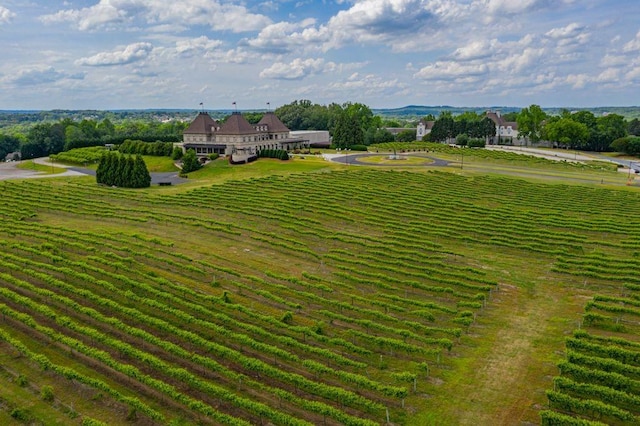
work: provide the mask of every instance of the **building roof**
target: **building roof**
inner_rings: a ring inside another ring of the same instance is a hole
[[[515,130],[519,129],[518,128],[517,122],[509,122],[504,120],[499,111],[493,112],[495,111],[487,111],[486,113],[486,117],[487,117],[493,121],[497,126],[506,127],[510,127]]]
[[[426,129],[432,129],[435,122],[436,121],[429,121],[422,119],[418,122],[421,123],[425,126]]]
[[[271,132],[289,132],[289,130],[275,114],[275,113],[270,111],[265,113],[261,120],[259,121],[258,125],[267,125],[268,131]]]
[[[211,118],[208,113],[204,112],[200,112],[188,127],[184,131],[183,133],[188,134],[205,134],[210,135],[220,125],[216,121]]]
[[[219,128],[218,134],[233,135],[252,134],[259,133],[254,126],[249,123],[239,112],[233,112],[227,119],[223,125]]]

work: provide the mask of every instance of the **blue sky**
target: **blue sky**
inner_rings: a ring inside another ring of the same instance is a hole
[[[124,0],[24,1],[0,0],[0,109],[198,108],[201,101],[206,109],[230,108],[235,101],[240,109],[265,108],[268,102],[272,108],[303,98],[318,104],[360,102],[375,108],[421,105],[487,106],[500,105],[521,107],[536,103],[544,107],[632,106],[640,104],[640,9],[637,0],[281,0],[252,1],[198,0]]]

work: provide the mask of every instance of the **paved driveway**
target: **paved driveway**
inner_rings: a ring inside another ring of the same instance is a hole
[[[21,169],[17,167],[20,162],[4,162],[0,164],[0,180],[34,178],[48,178],[68,176],[79,176],[88,175],[95,176],[95,170],[80,167],[66,166],[55,162],[55,167],[60,168],[66,168],[66,172],[54,174],[47,174],[35,170]],[[169,183],[172,185],[188,182],[188,179],[180,178],[178,172],[165,172],[161,173],[150,173],[151,177],[151,184],[158,184],[161,182]],[[34,160],[38,164],[50,166],[51,164],[46,156],[45,158],[38,158]]]

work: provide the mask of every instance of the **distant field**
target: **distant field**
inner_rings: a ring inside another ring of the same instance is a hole
[[[626,356],[616,358],[624,372],[640,369],[640,328],[637,321],[637,269],[640,252],[639,188],[624,186],[625,177],[610,171],[481,158],[439,171],[340,166],[311,157],[292,161],[262,160],[241,167],[218,161],[190,175],[187,185],[138,191],[99,187],[89,178],[0,182],[6,202],[0,208],[0,309],[3,315],[0,324],[0,419],[18,419],[49,424],[79,424],[90,419],[111,424],[454,424],[516,424],[572,414],[612,422],[638,418],[640,387],[628,383],[625,407],[618,407],[601,392],[578,390],[569,382],[556,381],[573,400],[549,393],[569,347],[574,353],[583,335],[567,340],[579,327],[591,336],[616,337]],[[600,399],[599,411],[578,401]],[[607,358],[592,352],[584,356]]]

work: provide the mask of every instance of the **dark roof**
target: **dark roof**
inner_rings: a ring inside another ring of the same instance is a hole
[[[490,119],[497,125],[503,127],[510,127],[515,130],[519,129],[518,128],[517,122],[509,122],[505,121],[503,117],[497,112],[489,111],[487,111],[486,116]]]
[[[265,114],[259,122],[258,125],[267,125],[268,131],[271,132],[289,132],[289,130],[281,121],[275,114],[275,113],[270,111],[265,113]]]
[[[200,112],[196,118],[192,122],[183,133],[188,134],[205,134],[210,135],[215,128],[219,127],[219,124],[214,120],[205,112]]]
[[[422,119],[418,122],[424,124],[426,129],[432,129],[435,122],[436,121],[429,121]]]
[[[227,119],[220,129],[217,133],[220,134],[230,135],[253,134],[258,133],[254,126],[249,123],[239,112],[234,112]]]

